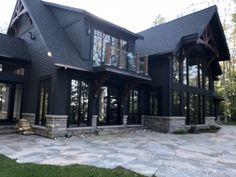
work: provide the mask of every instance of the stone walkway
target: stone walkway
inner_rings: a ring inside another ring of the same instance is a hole
[[[216,134],[196,134],[182,135],[162,134],[146,131],[138,131],[132,134],[101,136],[92,136],[84,138],[73,137],[69,139],[64,138],[60,139],[52,140],[37,136],[5,135],[0,135],[0,154],[3,154],[13,159],[17,159],[17,162],[21,163],[30,162],[40,164],[54,164],[58,165],[79,164],[93,165],[98,167],[113,168],[120,166],[151,177],[154,174],[159,177],[236,177],[236,126],[223,126],[221,130]]]

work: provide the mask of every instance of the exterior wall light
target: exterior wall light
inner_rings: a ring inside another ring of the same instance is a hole
[[[52,57],[52,53],[50,51],[47,53],[48,57],[52,58],[50,57]]]

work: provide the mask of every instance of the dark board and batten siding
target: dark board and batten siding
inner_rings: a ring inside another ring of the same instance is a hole
[[[29,72],[29,79],[25,94],[26,94],[26,100],[27,105],[24,109],[23,112],[35,113],[37,109],[38,92],[39,86],[39,82],[40,78],[47,75],[51,75],[55,71],[55,67],[53,63],[47,54],[48,50],[42,37],[36,26],[35,27],[33,23],[32,26],[27,19],[24,20],[22,19],[20,24],[18,28],[18,34],[15,36],[24,39],[31,60]],[[35,39],[31,39],[31,33],[30,35],[31,32],[34,38]],[[52,95],[54,94],[50,94],[51,96],[49,100],[52,100]]]
[[[171,107],[171,72],[170,68],[171,62],[171,57],[165,57],[151,56],[149,59],[149,75],[150,75],[152,79],[150,83],[149,84],[150,87],[159,92],[160,96],[160,107],[161,113],[160,111],[160,116],[170,116],[171,112],[170,113]]]

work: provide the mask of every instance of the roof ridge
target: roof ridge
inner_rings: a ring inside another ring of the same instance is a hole
[[[134,36],[138,39],[143,39],[143,37],[136,33],[131,31],[128,29],[124,27],[118,25],[105,19],[98,16],[84,9],[79,8],[75,7],[73,7],[66,5],[59,4],[50,2],[43,0],[42,1],[45,5],[52,6],[66,10],[75,12],[84,13],[86,15],[96,19],[96,20],[100,20],[102,22],[119,29],[119,30],[123,30],[121,31],[128,33],[133,36]]]
[[[199,12],[199,14],[203,12],[203,11],[207,11],[207,10],[215,8],[213,9],[217,10],[217,6],[215,5],[211,6],[208,7],[194,12],[183,16],[178,18],[176,18],[167,22],[154,26],[146,29],[137,33],[138,34],[152,29],[155,28],[166,25],[170,23],[174,23],[172,22],[177,21],[190,16],[193,15],[198,14]]]

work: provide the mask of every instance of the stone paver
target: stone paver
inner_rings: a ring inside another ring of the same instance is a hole
[[[232,126],[222,126],[222,129],[217,133],[193,134],[183,135],[163,134],[147,131],[137,131],[137,133],[117,135],[91,136],[84,138],[73,137],[68,139],[63,138],[52,140],[37,136],[7,135],[0,135],[0,154],[3,154],[13,159],[17,159],[17,162],[22,163],[52,164],[59,165],[80,164],[91,165],[99,167],[112,168],[119,166],[129,169],[148,176],[152,176],[154,174],[159,177],[236,177],[236,127]]]

